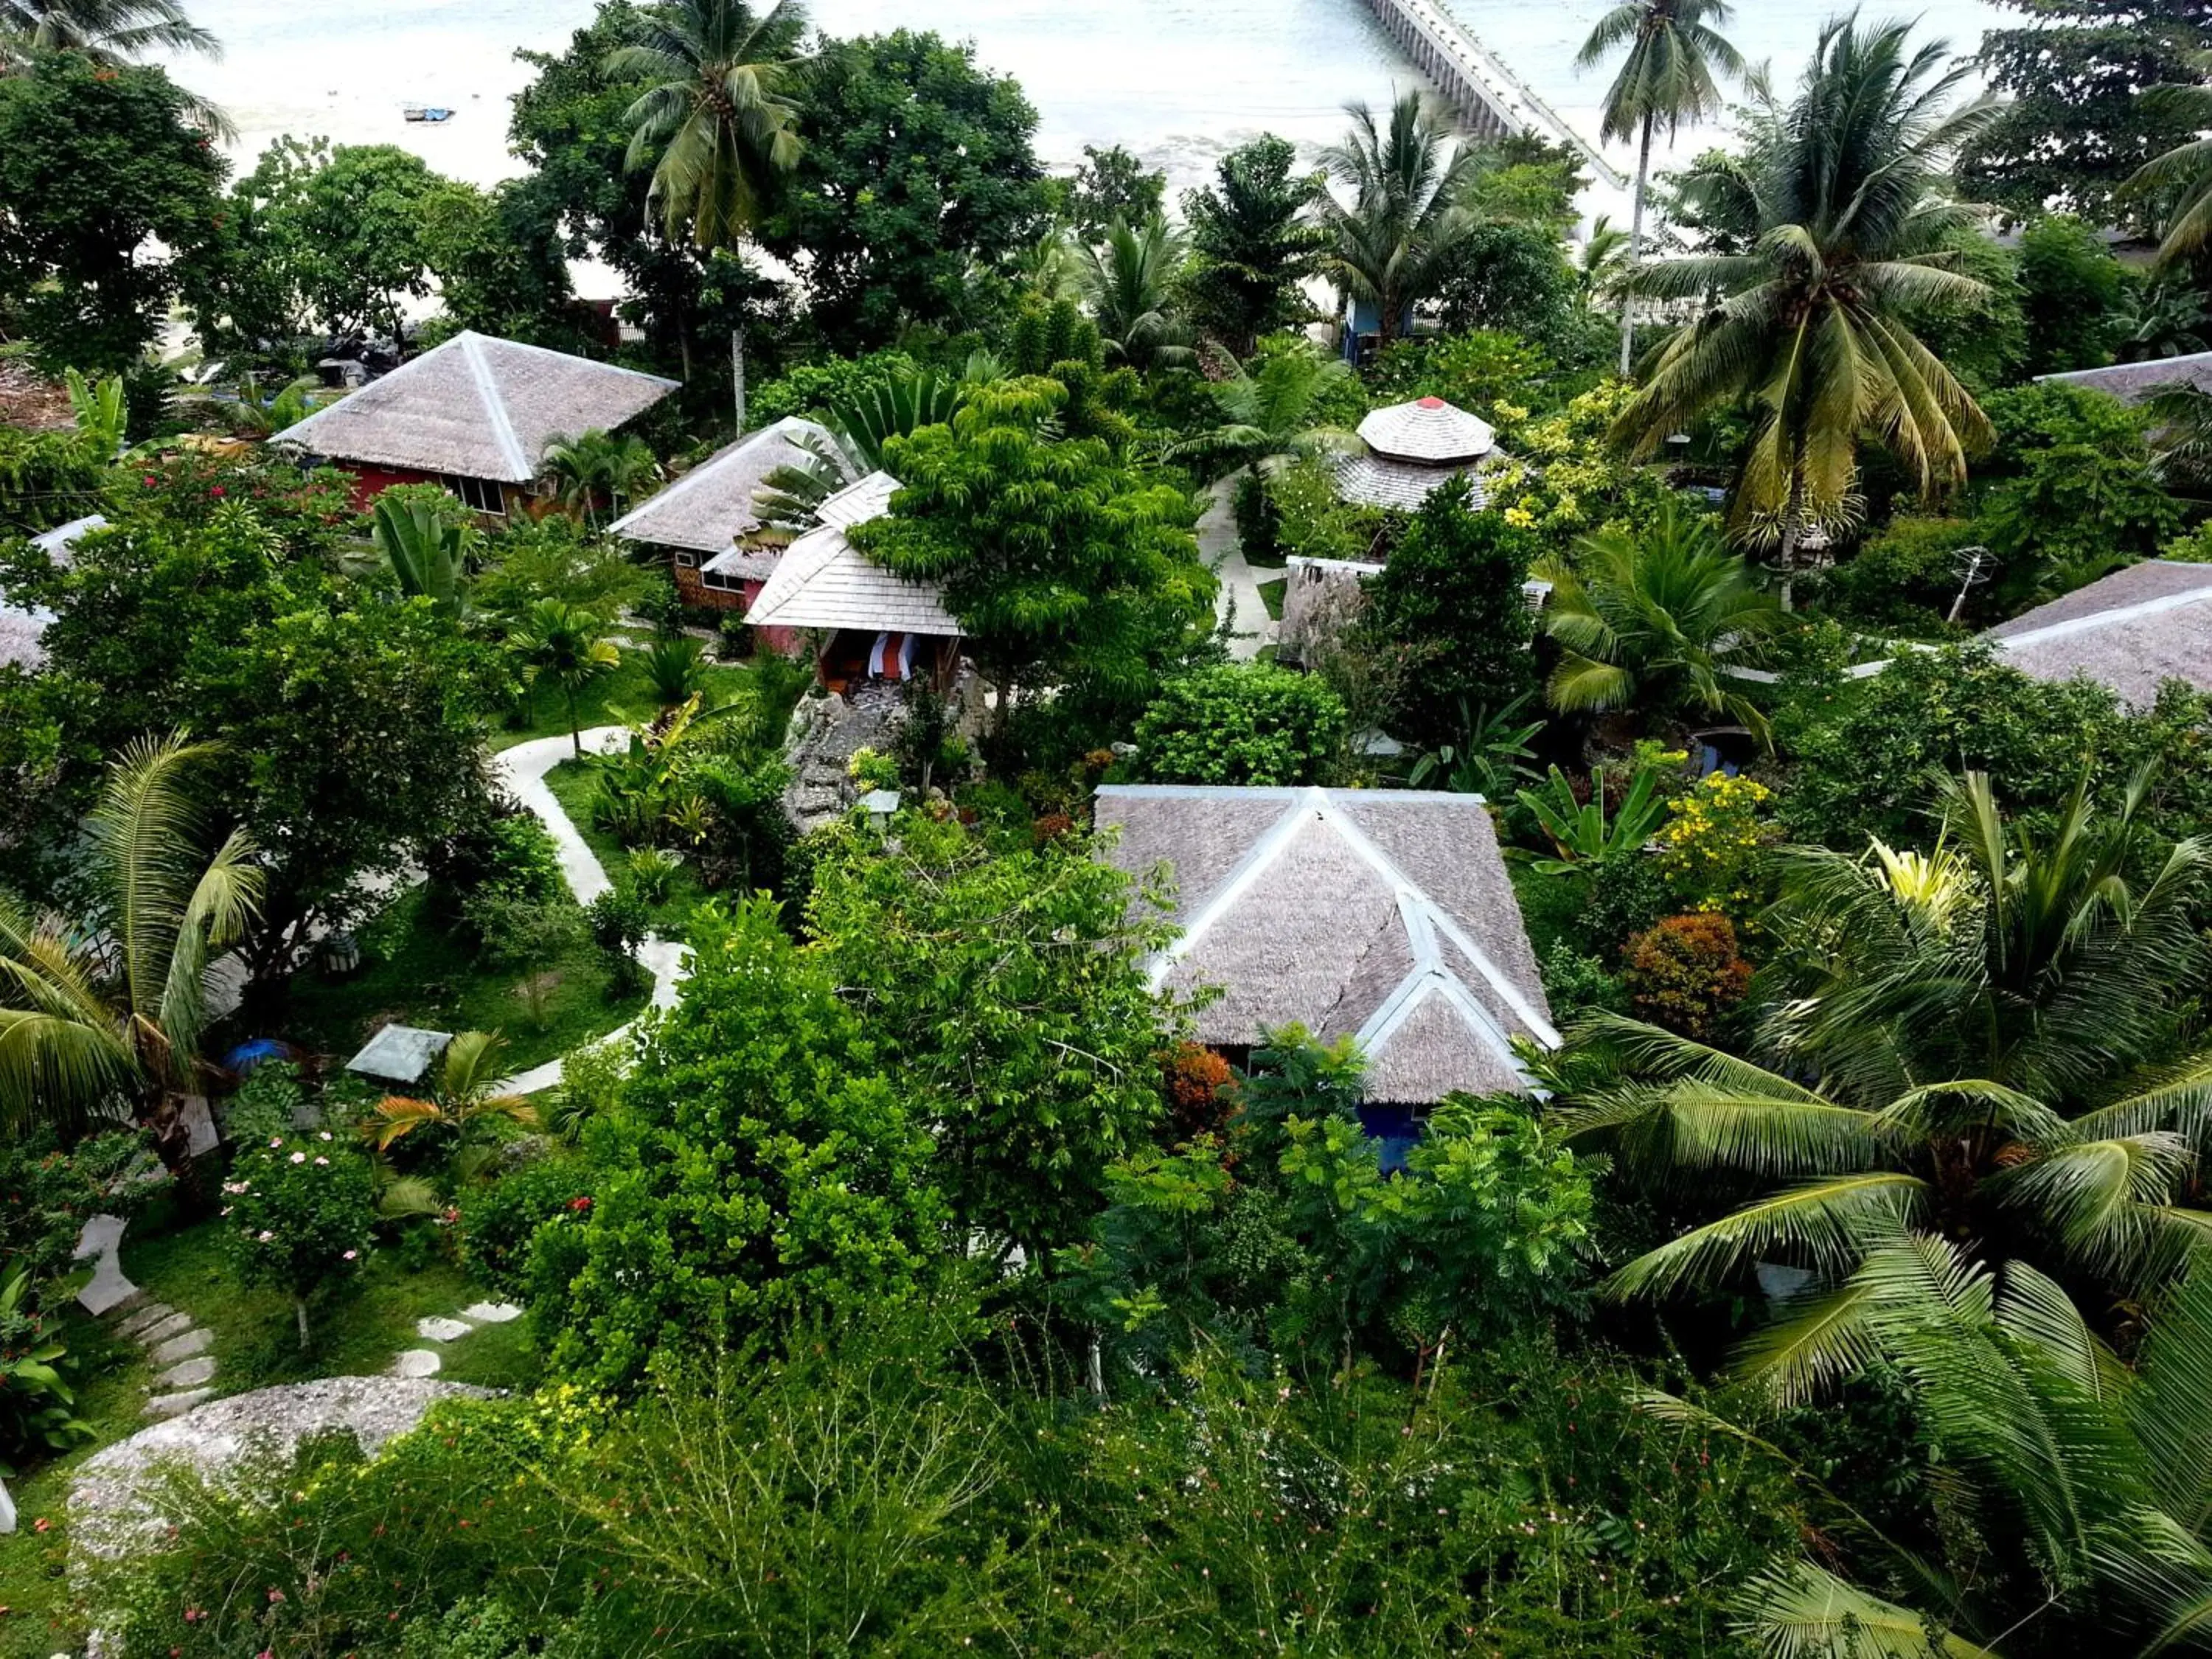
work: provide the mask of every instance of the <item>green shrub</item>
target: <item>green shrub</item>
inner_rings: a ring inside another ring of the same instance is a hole
[[[1937,635],[1950,630],[1945,618],[1964,581],[1960,550],[1985,541],[1984,527],[1969,520],[1902,515],[1866,540],[1856,555],[1829,571],[1825,581],[1825,603],[1838,615],[1860,626]],[[1989,601],[1996,566],[1993,556],[1982,566],[1982,581],[1969,592],[1966,617],[1977,620]]]
[[[459,1230],[462,1261],[474,1278],[502,1297],[520,1300],[528,1296],[531,1243],[541,1226],[565,1214],[580,1214],[589,1209],[592,1174],[586,1161],[571,1154],[540,1158],[508,1171],[495,1181],[469,1186],[461,1194]]]
[[[1361,562],[1376,557],[1389,520],[1382,510],[1346,501],[1338,491],[1334,471],[1322,461],[1308,459],[1272,475],[1266,488],[1275,520],[1274,550],[1279,556]]]
[[[1342,702],[1321,679],[1261,663],[1218,665],[1170,682],[1137,723],[1134,770],[1150,781],[1224,785],[1296,785],[1314,783],[1346,738],[1347,716]]]
[[[93,1134],[64,1150],[53,1128],[33,1123],[0,1144],[0,1263],[28,1270],[34,1289],[30,1305],[38,1306],[37,1288],[70,1270],[84,1223],[94,1213],[107,1212],[127,1215],[137,1194],[131,1186],[118,1184],[118,1178],[146,1147],[145,1137],[137,1131],[112,1131]]]
[[[1709,1040],[1748,993],[1753,968],[1738,952],[1735,929],[1723,915],[1702,913],[1668,918],[1631,940],[1625,953],[1624,981],[1632,1009],[1638,1017],[1696,1041]]]
[[[1242,551],[1248,563],[1262,568],[1280,566],[1285,556],[1280,543],[1280,516],[1264,477],[1248,470],[1237,476],[1232,499],[1233,514]]]
[[[246,1282],[268,1285],[284,1292],[294,1303],[301,1346],[308,1344],[308,1303],[333,1297],[356,1282],[370,1246],[377,1194],[370,1164],[351,1145],[326,1130],[275,1133],[240,1151],[222,1188],[227,1231],[235,1267]],[[257,1074],[289,1069],[264,1065]]]
[[[773,903],[751,899],[732,914],[709,904],[694,919],[694,969],[676,1008],[662,1018],[615,1106],[586,1125],[582,1146],[595,1171],[592,1206],[540,1227],[532,1270],[532,1308],[556,1368],[602,1386],[634,1382],[653,1352],[692,1352],[733,1344],[800,1313],[892,1304],[942,1273],[944,1206],[927,1172],[933,1143],[818,955],[800,953],[781,931]]]

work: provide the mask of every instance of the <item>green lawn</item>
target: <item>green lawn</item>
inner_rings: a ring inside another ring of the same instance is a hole
[[[487,969],[429,914],[429,889],[418,886],[397,898],[387,911],[362,932],[365,966],[348,980],[331,981],[310,970],[296,977],[291,988],[283,1035],[301,1045],[343,1059],[354,1053],[377,1025],[392,1021],[448,1031],[496,1029],[507,1037],[507,1061],[514,1070],[526,1069],[611,1031],[635,1016],[644,1006],[645,994],[611,1001],[606,994],[608,978],[598,952],[587,941],[576,946],[548,969],[556,981],[547,995],[544,1026],[538,1026],[520,991],[521,975]]]
[[[218,1389],[226,1394],[308,1377],[381,1373],[402,1349],[426,1346],[441,1352],[443,1378],[516,1391],[534,1387],[542,1371],[526,1321],[483,1327],[452,1344],[425,1343],[415,1333],[415,1321],[426,1316],[452,1316],[475,1302],[491,1299],[456,1266],[432,1251],[410,1263],[406,1249],[384,1247],[373,1255],[353,1294],[315,1314],[308,1350],[300,1349],[290,1303],[276,1291],[241,1290],[228,1263],[219,1218],[163,1233],[159,1204],[127,1234],[122,1250],[124,1270],[154,1299],[187,1313],[213,1334]],[[21,1533],[0,1546],[0,1659],[38,1659],[79,1644],[63,1573],[68,1540],[67,1492],[76,1469],[89,1455],[140,1430],[152,1371],[137,1345],[118,1339],[72,1307],[58,1322],[77,1385],[76,1414],[94,1430],[93,1440],[9,1483],[19,1510]],[[51,1530],[34,1530],[42,1517]]]
[[[1257,590],[1270,618],[1279,622],[1283,614],[1287,578],[1257,583]]]
[[[575,710],[579,729],[648,720],[658,705],[644,673],[641,652],[625,648],[619,666],[579,691]],[[491,746],[495,751],[534,738],[568,734],[571,731],[565,700],[556,689],[547,687],[533,694],[528,723],[501,724],[491,733]],[[709,659],[702,707],[711,708],[731,700],[747,683],[749,668],[714,662]]]
[[[591,823],[591,808],[603,763],[594,757],[562,763],[547,774],[544,781],[611,878],[621,878],[629,853],[617,838]],[[653,928],[665,937],[681,938],[690,912],[708,896],[693,867],[687,863],[677,871],[666,902],[652,908]]]

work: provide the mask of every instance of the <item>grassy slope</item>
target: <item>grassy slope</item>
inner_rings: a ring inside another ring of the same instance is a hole
[[[482,1328],[451,1345],[428,1344],[416,1336],[415,1321],[428,1315],[448,1316],[489,1297],[457,1267],[437,1255],[410,1267],[389,1247],[374,1254],[353,1294],[314,1316],[308,1350],[300,1350],[290,1303],[276,1291],[240,1288],[228,1263],[219,1218],[161,1233],[158,1215],[149,1215],[125,1237],[124,1270],[155,1300],[186,1312],[213,1334],[218,1388],[225,1394],[310,1377],[380,1373],[405,1347],[432,1346],[442,1352],[442,1378],[510,1390],[532,1388],[541,1371],[526,1321]],[[93,1440],[11,1484],[23,1531],[0,1548],[0,1659],[41,1659],[79,1638],[61,1571],[67,1544],[66,1498],[73,1471],[88,1455],[146,1426],[142,1413],[154,1371],[135,1345],[118,1340],[72,1309],[59,1327],[80,1374],[76,1413],[94,1430]],[[46,1534],[33,1530],[40,1517],[52,1524]]]
[[[485,969],[428,914],[428,890],[418,887],[400,896],[363,939],[368,963],[351,978],[335,983],[306,973],[294,985],[286,1015],[286,1036],[306,1046],[343,1058],[355,1051],[374,1026],[389,1018],[441,1030],[499,1030],[507,1037],[507,1062],[516,1070],[527,1068],[604,1035],[634,1017],[645,1003],[642,994],[615,1002],[606,997],[607,975],[594,947],[586,941],[573,949],[550,970],[559,975],[547,999],[544,1027],[538,1028],[519,989],[522,975]]]
[[[629,854],[615,836],[592,825],[591,805],[597,791],[600,763],[588,757],[582,761],[564,761],[545,775],[546,784],[603,866],[615,878],[620,878]],[[682,937],[686,917],[707,895],[692,867],[687,863],[676,872],[666,902],[653,908],[653,928],[666,937]]]
[[[1274,580],[1257,583],[1257,590],[1270,618],[1279,622],[1283,615],[1286,579],[1278,579]]]

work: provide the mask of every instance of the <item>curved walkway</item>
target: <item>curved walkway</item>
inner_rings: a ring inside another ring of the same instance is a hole
[[[1268,614],[1255,575],[1242,550],[1233,510],[1234,475],[1213,486],[1211,503],[1195,528],[1201,559],[1214,568],[1221,584],[1217,609],[1219,620],[1228,621],[1233,607],[1236,630],[1228,647],[1232,659],[1251,659],[1276,638],[1278,624]]]
[[[555,842],[562,873],[579,903],[586,905],[612,888],[611,879],[544,780],[555,767],[575,757],[571,739],[564,735],[527,741],[490,755],[492,776],[523,806],[538,817]],[[653,976],[650,1007],[661,1010],[673,1006],[684,970],[683,944],[649,936],[639,947],[637,957]],[[556,1085],[562,1079],[564,1061],[558,1058],[506,1079],[498,1087],[505,1092],[530,1095]],[[629,729],[612,725],[580,732],[580,744],[586,756],[619,753],[629,742]],[[613,1042],[629,1036],[636,1028],[634,1021],[594,1042]]]

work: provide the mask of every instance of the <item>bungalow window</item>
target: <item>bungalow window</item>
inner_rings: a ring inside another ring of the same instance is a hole
[[[697,568],[699,561],[697,552],[684,550],[677,550],[674,553],[674,562],[677,568],[690,569]]]
[[[738,591],[741,586],[741,581],[725,573],[708,569],[702,572],[702,583],[706,588],[726,591]]]
[[[506,512],[503,486],[495,481],[457,475],[445,475],[440,482],[472,510],[489,515],[504,516]]]

